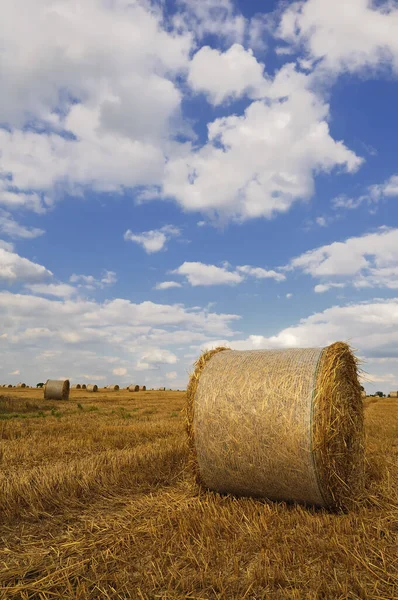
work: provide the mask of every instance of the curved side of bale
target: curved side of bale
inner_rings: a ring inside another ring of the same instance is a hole
[[[86,386],[86,390],[90,392],[98,392],[98,386],[94,384],[95,385],[90,384]]]
[[[87,389],[87,385],[86,384],[82,384],[81,387],[81,389],[86,390]]]
[[[44,389],[44,398],[47,400],[69,400],[70,384],[69,380],[47,380]]]
[[[201,484],[219,492],[289,501],[332,508],[349,508],[363,490],[364,476],[364,441],[363,406],[357,373],[358,367],[356,359],[346,344],[338,342],[326,348],[247,351],[242,352],[221,348],[206,353],[198,360],[187,390],[186,422],[191,451],[191,463]]]

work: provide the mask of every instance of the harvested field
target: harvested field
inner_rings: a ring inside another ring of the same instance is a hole
[[[41,599],[68,598],[83,600],[97,598],[154,600],[205,599],[245,600],[276,599],[398,599],[398,401],[394,399],[366,400],[365,420],[366,432],[367,494],[351,512],[345,514],[244,498],[238,499],[198,489],[187,463],[187,448],[182,410],[185,403],[185,392],[100,392],[94,394],[81,390],[72,390],[69,401],[45,402],[42,390],[6,389],[0,399],[0,598]]]

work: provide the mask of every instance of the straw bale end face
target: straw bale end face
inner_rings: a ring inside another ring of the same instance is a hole
[[[47,381],[44,387],[44,398],[47,400],[69,400],[70,384],[70,380],[47,380]]]
[[[356,359],[346,344],[339,342],[325,348],[314,348],[278,350],[234,351],[223,347],[204,353],[197,362],[187,390],[186,424],[191,450],[191,463],[196,473],[198,481],[208,488],[223,493],[262,497],[272,500],[282,500],[332,508],[348,508],[362,491],[364,479],[363,436],[363,406],[357,373],[358,367]]]

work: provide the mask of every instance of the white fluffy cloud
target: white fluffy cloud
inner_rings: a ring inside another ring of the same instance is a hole
[[[179,283],[174,281],[166,281],[156,284],[155,289],[158,290],[165,290],[175,288],[180,288],[183,286]]]
[[[293,65],[287,65],[279,71],[269,88],[266,101],[253,101],[241,116],[236,115],[219,118],[208,125],[208,143],[195,152],[188,149],[178,157],[169,159],[165,169],[164,192],[167,196],[172,197],[186,210],[205,212],[214,218],[243,220],[259,217],[270,218],[289,209],[294,202],[310,199],[314,190],[314,171],[330,171],[336,167],[353,173],[360,165],[362,161],[340,141],[336,141],[330,136],[328,124],[329,108],[310,88],[311,80],[306,75],[297,72]]]
[[[223,339],[203,344],[203,347],[213,347],[224,344],[236,349],[242,350],[267,348],[306,347],[314,347],[325,346],[339,340],[344,341],[348,340],[353,347],[357,348],[359,353],[366,355],[369,359],[387,357],[398,357],[398,298],[383,300],[345,306],[335,306],[301,320],[298,324],[284,329],[273,336],[252,335],[243,340],[233,341]]]
[[[181,232],[179,228],[171,225],[166,225],[159,229],[135,234],[131,230],[127,230],[124,235],[124,240],[135,242],[142,246],[148,254],[159,252],[165,248],[166,244],[171,238],[179,236]]]
[[[230,266],[227,262],[221,267],[214,265],[210,265],[199,262],[184,262],[181,266],[171,273],[185,276],[188,282],[193,286],[228,285],[235,285],[241,283],[248,277],[252,277],[256,279],[273,279],[278,282],[284,281],[286,277],[283,273],[247,265],[243,266],[239,266],[234,270],[230,270]]]
[[[343,278],[345,283],[351,283],[359,288],[370,287],[381,287],[393,289],[398,289],[398,229],[389,229],[384,227],[375,232],[358,237],[349,238],[343,242],[337,242],[311,250],[293,259],[287,269],[300,270],[314,278],[329,279]],[[324,286],[318,286],[317,292],[322,292],[343,282],[326,281]]]
[[[173,80],[187,68],[192,39],[189,33],[168,32],[162,25],[162,14],[143,1],[128,2],[121,0],[110,2],[91,0],[76,4],[63,0],[41,0],[27,6],[23,0],[16,0],[0,8],[0,36],[2,40],[2,68],[0,74],[0,122],[7,123],[9,128],[0,130],[0,152],[2,156],[0,203],[8,207],[21,206],[40,212],[62,192],[79,193],[88,186],[98,191],[122,191],[126,188],[157,183],[161,176],[165,157],[164,146],[168,139],[184,129],[180,114],[181,93]],[[31,124],[28,131],[22,127],[27,123]]]
[[[323,61],[321,66],[335,72],[360,70],[366,68],[384,68],[388,63],[398,72],[398,11],[396,5],[392,2],[373,3],[368,0],[351,0],[347,2],[331,2],[327,0],[308,0],[304,2],[296,2],[289,6],[283,15],[279,30],[279,36],[288,42],[298,45],[304,44],[310,58]]]
[[[12,251],[0,246],[0,281],[11,283],[22,282],[33,283],[42,281],[52,277],[52,273],[43,266],[20,256],[16,253]]]
[[[125,368],[119,367],[121,368],[116,368],[112,370],[112,373],[117,376],[121,376],[121,377],[126,375],[127,373],[127,369]]]
[[[38,295],[52,296],[60,298],[66,298],[71,296],[76,293],[76,288],[67,284],[60,283],[56,284],[46,284],[27,284],[25,287],[30,290],[33,294]]]
[[[5,235],[13,239],[32,239],[40,236],[44,234],[44,230],[37,228],[30,227],[26,227],[22,225],[15,221],[11,214],[4,210],[0,209],[0,232]]]
[[[218,267],[214,265],[209,265],[198,262],[185,262],[172,273],[182,275],[186,277],[189,283],[193,286],[228,285],[234,285],[243,282],[243,276],[236,272],[232,272],[223,267]]]
[[[231,326],[240,317],[232,314],[220,314],[196,307],[190,309],[181,304],[157,304],[149,301],[138,304],[119,298],[101,303],[79,298],[52,299],[26,294],[15,294],[8,292],[0,292],[0,311],[2,354],[3,360],[0,366],[0,374],[6,375],[17,366],[27,380],[36,379],[38,372],[43,380],[45,376],[57,378],[66,372],[76,381],[87,373],[94,382],[99,377],[110,378],[115,368],[127,368],[131,376],[145,363],[147,370],[154,370],[151,379],[161,385],[162,371],[166,365],[178,364],[178,353],[171,351],[173,347],[186,349],[191,343],[202,343],[214,335],[230,337],[233,333]]]
[[[381,184],[376,184],[369,186],[366,192],[356,197],[350,197],[344,194],[338,196],[332,200],[332,204],[335,209],[341,208],[350,210],[358,208],[360,205],[365,204],[373,206],[382,200],[386,200],[393,197],[398,197],[398,175],[392,175],[391,177]]]
[[[254,99],[264,97],[268,87],[268,83],[263,74],[264,66],[258,62],[251,50],[245,50],[241,44],[233,44],[225,53],[205,45],[196,53],[190,64],[188,82],[194,91],[205,93],[212,104],[217,105],[222,103],[229,99],[238,98],[245,94]]]
[[[266,270],[262,268],[254,267],[246,265],[247,266],[238,266],[237,271],[245,275],[253,277],[257,279],[273,279],[276,281],[283,281],[287,278],[283,273],[279,273],[274,270]]]
[[[246,22],[243,16],[237,13],[231,0],[188,0],[178,0],[178,5],[182,10],[176,15],[174,22],[177,28],[188,31],[193,34],[196,38],[200,39],[210,34],[218,36],[225,39],[230,42],[235,41],[243,41],[246,26]]]
[[[91,275],[85,275],[73,274],[69,279],[70,282],[76,284],[78,288],[83,288],[91,290],[100,289],[113,285],[117,282],[117,277],[115,271],[104,270],[100,278],[96,278]]]
[[[171,381],[177,379],[178,375],[176,371],[174,371],[166,373],[166,378]]]
[[[178,360],[175,354],[166,349],[154,348],[141,355],[141,361],[142,361],[151,365],[168,364],[176,364]]]

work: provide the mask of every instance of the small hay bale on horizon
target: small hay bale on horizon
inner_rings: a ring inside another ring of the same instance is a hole
[[[118,385],[108,385],[105,389],[109,390],[110,391],[118,391],[120,390],[120,386]]]
[[[19,388],[25,388],[26,386],[26,384],[21,382],[20,382],[16,384],[16,387]]]
[[[398,396],[398,391],[393,391],[389,393],[389,397],[393,398],[397,398]]]
[[[139,389],[139,385],[133,385],[133,384],[128,387],[129,392],[138,392],[140,388]]]
[[[44,387],[44,398],[47,400],[69,400],[70,384],[70,380],[47,380],[47,381]]]
[[[98,392],[98,386],[95,384],[90,384],[86,386],[86,390],[89,392]]]
[[[143,386],[139,386],[139,391],[146,391],[146,387],[145,385]]]
[[[270,500],[293,502],[335,509],[347,509],[354,505],[364,492],[364,428],[363,405],[358,377],[358,362],[347,344],[338,342],[325,348],[237,351],[222,347],[204,353],[196,363],[187,391],[186,421],[190,450],[190,461],[199,483],[207,488],[221,493],[266,498]]]
[[[78,389],[82,389],[82,388],[81,384],[75,384],[71,386],[71,389],[75,390]]]

